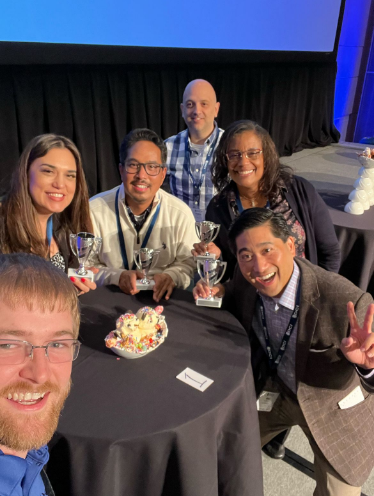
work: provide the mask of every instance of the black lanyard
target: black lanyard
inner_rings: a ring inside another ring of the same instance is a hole
[[[119,207],[119,188],[116,193],[115,206],[118,235],[123,265],[126,270],[129,270],[129,266],[126,251],[125,243],[122,229],[120,220]],[[147,232],[143,241],[141,248],[145,248],[157,219],[160,211],[161,199],[155,211],[155,213],[148,228]],[[136,269],[136,265],[133,261],[132,271]]]
[[[185,143],[185,150],[188,150],[188,154],[187,152],[184,163],[184,167],[187,173],[191,179],[194,187],[194,193],[197,192],[197,195],[194,194],[194,197],[198,196],[200,202],[200,192],[202,184],[203,184],[209,163],[218,141],[219,137],[219,131],[217,128],[217,135],[214,141],[211,145],[209,149],[201,172],[200,181],[196,183],[192,174],[190,166],[190,157],[191,151],[187,132]]]
[[[268,356],[270,367],[273,371],[277,368],[279,364],[282,359],[288,345],[289,341],[298,319],[298,315],[300,306],[300,291],[301,283],[299,279],[299,283],[296,296],[295,306],[290,319],[289,323],[285,332],[283,336],[281,344],[279,348],[278,353],[275,359],[274,359],[270,343],[269,334],[266,322],[265,310],[263,302],[261,296],[259,296],[259,302],[264,335],[266,344],[266,349]]]

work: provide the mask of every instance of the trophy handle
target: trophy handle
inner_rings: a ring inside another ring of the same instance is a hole
[[[156,265],[157,262],[159,257],[160,251],[158,250],[154,250],[153,254],[154,254],[152,261],[152,262],[149,267],[149,270]]]
[[[205,276],[202,270],[201,270],[203,266],[204,262],[204,261],[197,259],[197,271],[201,279],[201,280],[205,281]]]
[[[220,262],[219,265],[222,269],[220,276],[215,280],[214,285],[218,284],[221,280],[223,276],[225,273],[227,266],[227,262]]]
[[[102,238],[100,237],[95,237],[94,240],[92,249],[91,253],[94,254],[98,254],[101,248],[102,244]]]
[[[78,252],[76,247],[77,235],[78,234],[70,234],[69,240],[70,242],[70,246],[72,251],[74,255],[78,258]]]
[[[204,223],[200,222],[195,222],[195,231],[197,236],[201,242],[205,244],[206,247],[208,245],[210,241],[205,241],[205,239],[202,239],[206,233],[202,233],[201,230],[201,225]]]
[[[95,265],[98,261],[95,256],[99,253],[102,246],[102,238],[100,237],[96,237],[94,238],[93,239],[93,243],[88,257],[86,262],[88,266],[95,266]]]
[[[134,252],[134,261],[136,266],[139,271],[143,272],[143,270],[141,264],[140,256],[140,252],[141,251],[137,250],[135,251]]]
[[[214,236],[211,240],[210,242],[213,242],[216,238],[217,237],[220,230],[221,225],[220,224],[216,224],[218,225],[215,225],[216,232],[215,232]]]

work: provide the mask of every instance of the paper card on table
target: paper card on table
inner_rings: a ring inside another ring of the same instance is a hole
[[[260,396],[257,400],[257,410],[263,412],[270,412],[272,409],[280,393],[264,391],[260,394]]]
[[[341,409],[346,409],[354,406],[364,401],[365,399],[361,390],[360,386],[358,386],[350,392],[346,397],[341,400],[338,404]]]
[[[202,392],[206,390],[214,381],[208,378],[189,368],[187,368],[179,374],[176,378]]]

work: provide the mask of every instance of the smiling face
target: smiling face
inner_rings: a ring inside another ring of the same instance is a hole
[[[251,150],[262,150],[262,143],[260,138],[252,131],[247,131],[233,136],[227,150],[227,153],[238,151],[243,154],[241,158],[233,163],[228,162],[228,170],[232,179],[237,185],[239,190],[244,192],[248,190],[252,192],[257,192],[259,188],[259,183],[264,173],[264,165],[263,152],[249,159],[242,153],[245,152]]]
[[[216,94],[211,84],[203,80],[196,80],[188,84],[183,95],[183,102],[181,105],[182,116],[189,130],[191,141],[194,143],[204,142],[214,130],[214,120],[218,113],[220,104],[216,100]]]
[[[76,182],[77,168],[75,159],[72,153],[67,148],[52,148],[47,154],[42,157],[35,159],[31,164],[28,172],[29,192],[36,210],[39,215],[50,215],[54,213],[59,213],[66,209],[72,201],[76,190]]]
[[[28,450],[39,448],[50,440],[57,426],[59,415],[70,388],[70,379],[72,362],[62,363],[51,363],[45,355],[45,349],[33,349],[33,360],[27,357],[24,363],[16,365],[10,365],[0,364],[0,448],[5,452],[15,453],[20,457]],[[75,339],[73,319],[70,311],[63,311],[43,312],[35,307],[32,311],[22,307],[11,308],[0,301],[0,339],[25,340],[34,345],[43,345],[56,339]]]
[[[270,297],[280,297],[288,283],[293,273],[293,260],[295,253],[294,238],[290,236],[285,243],[273,235],[270,225],[266,224],[246,230],[239,235],[236,239],[237,257],[238,263],[243,276],[261,293]]]
[[[166,168],[162,168],[160,172],[157,176],[149,176],[142,165],[139,169],[137,173],[128,173],[123,165],[119,164],[119,169],[122,181],[124,185],[127,203],[135,215],[142,213],[152,202],[155,195],[163,183],[166,173]],[[162,163],[161,151],[159,147],[150,141],[138,141],[128,149],[125,163],[151,163],[161,165]]]

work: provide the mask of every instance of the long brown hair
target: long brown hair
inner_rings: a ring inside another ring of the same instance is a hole
[[[230,183],[229,171],[226,154],[229,150],[231,139],[235,136],[247,132],[254,132],[261,141],[262,145],[264,165],[264,172],[259,184],[259,189],[265,196],[271,200],[279,194],[280,187],[291,180],[293,172],[291,168],[280,163],[278,154],[274,142],[267,131],[254,121],[246,120],[240,120],[229,125],[223,134],[216,150],[211,170],[212,174],[212,181],[216,189],[220,192]]]
[[[41,235],[36,211],[29,192],[29,183],[28,174],[31,164],[38,158],[43,157],[53,148],[67,149],[73,154],[77,169],[76,190],[72,202],[63,212],[52,214],[68,239],[69,234],[85,231],[92,232],[92,225],[89,212],[89,196],[80,154],[74,143],[66,137],[53,134],[43,134],[32,139],[21,154],[18,164],[12,175],[10,189],[1,207],[0,224],[0,252],[5,253],[23,252],[36,254],[45,258],[48,256],[48,248],[46,244],[45,237]]]

